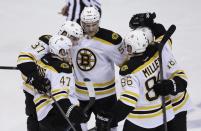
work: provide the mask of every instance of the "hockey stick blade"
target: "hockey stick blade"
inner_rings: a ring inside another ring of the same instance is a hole
[[[175,31],[176,29],[176,27],[173,23],[166,32],[159,45],[159,51],[162,51],[163,47],[165,44]]]
[[[18,70],[18,68],[17,67],[5,66],[0,66],[0,69],[13,70]]]

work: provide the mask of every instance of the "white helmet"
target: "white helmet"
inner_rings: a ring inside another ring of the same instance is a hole
[[[72,46],[72,43],[70,39],[62,35],[55,35],[51,37],[49,41],[49,48],[51,53],[56,55],[63,59],[65,59],[69,56],[67,55],[70,55],[70,50]]]
[[[82,12],[81,15],[81,22],[88,23],[92,23],[96,22],[100,20],[100,14],[96,8],[94,7],[85,7]]]
[[[154,42],[154,36],[150,28],[146,27],[139,27],[139,29],[140,29],[146,34],[148,41],[149,39],[149,44],[153,44]],[[137,27],[137,29],[138,29],[138,28]]]
[[[127,34],[124,40],[127,47],[127,50],[129,54],[142,53],[145,51],[149,43],[149,41],[146,35],[142,30],[143,29],[135,29],[137,30],[133,30]]]
[[[66,21],[60,28],[59,33],[58,31],[58,35],[67,35],[67,37],[70,37],[68,38],[73,37],[78,39],[78,40],[83,37],[83,32],[82,28],[78,23],[71,21]]]

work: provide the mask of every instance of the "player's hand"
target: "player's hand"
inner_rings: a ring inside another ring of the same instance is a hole
[[[50,83],[49,79],[45,78],[42,76],[37,72],[33,72],[28,78],[26,82],[27,83],[31,84],[31,86],[32,84],[34,88],[37,89],[38,92],[41,93],[45,94],[49,91],[51,90],[51,81]]]
[[[99,113],[96,115],[96,125],[98,129],[98,131],[110,131],[110,125],[112,121],[112,119],[111,114],[103,112]]]
[[[133,15],[129,22],[129,26],[131,29],[135,29],[139,27],[140,26],[144,26],[148,27],[152,28],[150,27],[154,24],[154,20],[156,16],[155,12],[152,13],[148,12],[146,13],[141,13]]]
[[[68,118],[69,116],[70,121],[71,121],[75,123],[84,123],[88,120],[87,116],[86,116],[81,108],[75,105],[71,105],[68,109],[66,114],[67,116]]]
[[[158,95],[165,96],[170,94],[174,95],[176,91],[174,87],[173,81],[171,80],[163,80],[161,81],[160,81],[156,84],[153,86],[153,90],[155,91],[156,95]]]
[[[69,6],[65,5],[61,10],[61,12],[57,12],[60,14],[64,16],[68,16]]]

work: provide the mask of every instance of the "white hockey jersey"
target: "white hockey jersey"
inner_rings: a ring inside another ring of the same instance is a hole
[[[58,101],[62,99],[68,99],[70,100],[72,104],[76,104],[79,105],[79,103],[75,95],[72,93],[71,92],[75,85],[74,78],[72,71],[72,67],[69,64],[63,63],[59,61],[54,61],[53,65],[47,60],[49,59],[44,59],[46,60],[38,61],[37,63],[43,71],[45,75],[45,78],[47,78],[50,80],[51,84],[51,92],[55,99]],[[53,108],[52,103],[54,103],[54,102],[51,98],[51,97],[45,94],[41,94],[36,91],[35,90],[34,97],[34,102],[36,106],[36,110],[37,116],[39,121],[46,117],[46,116],[51,109]]]
[[[125,104],[129,106],[135,107],[135,109],[128,115],[126,119],[138,126],[145,128],[153,128],[161,125],[163,122],[162,104],[161,97],[156,95],[152,88],[159,78],[160,67],[159,66],[159,60],[158,58],[159,54],[157,50],[156,45],[149,45],[144,55],[132,58],[126,63],[122,66],[120,71],[121,79],[121,83],[124,90],[120,96],[120,100]],[[164,79],[168,79],[172,76],[176,74],[179,76],[181,75],[176,73],[182,71],[175,61],[171,48],[169,44],[165,44],[162,52]],[[174,118],[175,114],[173,107],[174,101],[175,99],[170,95],[165,97],[167,120],[168,122]],[[187,99],[189,97],[182,97]],[[185,74],[180,74],[183,76]],[[174,64],[171,62],[175,62]]]
[[[93,87],[90,87],[95,89],[96,99],[104,98],[113,94],[115,94],[115,69],[114,64],[119,65],[123,63],[125,59],[125,54],[124,47],[121,36],[116,33],[113,32],[102,28],[100,28],[98,32],[94,37],[90,39],[84,38],[80,43],[78,46],[73,47],[72,53],[73,67],[74,65],[76,84],[76,90],[78,97],[78,99],[83,100],[89,100],[88,92],[84,81],[84,78],[89,78],[93,84]]]
[[[27,48],[20,52],[19,56],[18,57],[17,63],[18,65],[21,64],[31,62],[35,62],[39,60],[46,54],[49,52],[49,47],[48,42],[51,36],[52,35],[44,35],[38,38],[40,39],[37,42],[37,43],[30,45],[31,46]],[[33,95],[35,92],[34,88],[31,85],[24,82],[22,86],[23,89],[27,92]],[[26,76],[22,74],[22,78],[26,81]]]

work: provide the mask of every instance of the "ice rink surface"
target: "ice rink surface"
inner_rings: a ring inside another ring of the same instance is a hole
[[[133,13],[137,13],[150,11],[152,12],[156,12],[157,16],[156,21],[164,24],[167,29],[172,23],[178,27],[172,38],[173,42],[173,51],[178,62],[186,71],[189,78],[188,90],[191,96],[192,108],[188,115],[188,131],[201,131],[201,85],[200,87],[201,73],[201,40],[200,42],[201,34],[201,7],[200,9],[201,1],[199,0],[133,0],[101,0],[103,13],[101,21],[101,26],[117,32],[124,36],[127,31],[129,31],[128,22]],[[36,41],[37,37],[43,34],[55,34],[58,28],[65,20],[65,18],[57,14],[66,1],[62,0],[34,0],[30,1],[24,0],[19,0],[15,1],[11,0],[0,0],[0,66],[16,66],[16,62],[19,51]],[[1,131],[26,131],[26,117],[24,111],[24,96],[22,90],[20,89],[21,81],[21,77],[19,71],[9,70],[0,70],[0,119]],[[93,120],[89,122],[93,124]]]

